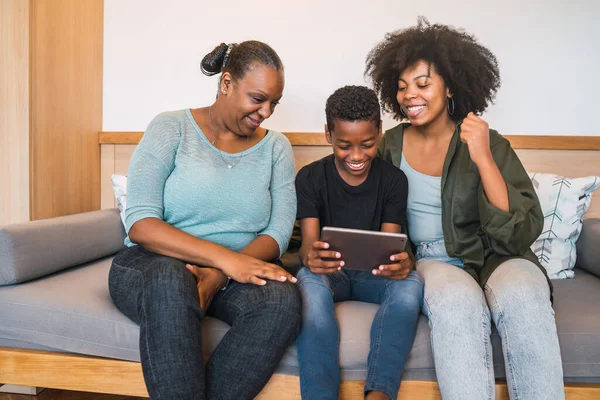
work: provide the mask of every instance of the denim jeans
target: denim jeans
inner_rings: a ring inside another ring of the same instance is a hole
[[[307,400],[338,399],[340,382],[339,357],[339,328],[335,313],[334,302],[350,300],[361,301],[380,305],[371,327],[369,356],[367,361],[368,371],[364,389],[365,393],[375,390],[385,392],[392,400],[397,398],[402,372],[412,346],[422,303],[423,289],[423,281],[419,274],[413,271],[405,280],[395,281],[379,276],[373,276],[370,271],[343,270],[327,275],[314,274],[304,266],[298,273],[298,283],[303,302],[302,325],[297,341],[300,372],[301,397]]]
[[[114,259],[109,275],[109,290],[114,303],[123,313],[140,326],[140,354],[144,378],[151,399],[162,400],[233,399],[252,399],[258,394],[270,378],[286,349],[295,339],[299,329],[301,306],[299,292],[292,283],[270,282],[264,286],[232,282],[215,296],[207,314],[227,322],[231,327],[217,347],[205,366],[202,359],[201,322],[204,316],[199,304],[199,297],[195,278],[185,267],[185,263],[170,257],[158,255],[137,246],[123,249]]]
[[[504,262],[496,269],[488,280],[484,289],[464,270],[438,260],[424,258],[417,261],[417,271],[422,275],[425,282],[425,289],[423,310],[429,319],[436,374],[442,397],[446,400],[472,400],[494,399],[495,389],[492,349],[490,338],[492,319],[496,326],[502,341],[509,393],[510,399],[537,400],[564,399],[563,375],[560,350],[548,284],[545,277],[536,265],[525,259],[515,259]]]
[[[462,268],[464,268],[464,261],[459,258],[453,258],[448,255],[445,246],[444,239],[440,239],[432,242],[421,242],[416,245],[416,251],[415,256],[416,260],[424,258],[432,260],[432,259],[449,264]]]

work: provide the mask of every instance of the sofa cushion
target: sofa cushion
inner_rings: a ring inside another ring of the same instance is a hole
[[[580,269],[576,269],[577,275],[575,279],[566,281],[554,281],[554,307],[555,311],[563,364],[563,375],[568,378],[587,377],[598,377],[597,382],[600,382],[600,313],[598,309],[600,302],[600,278]]]
[[[90,212],[68,216],[5,226],[0,228],[0,286],[23,282],[87,262],[115,254],[124,246],[124,231],[121,225],[117,209]]]
[[[594,218],[585,220],[584,220],[582,232],[577,244],[577,267],[582,268],[600,278],[600,218]]]
[[[544,217],[544,226],[541,234],[531,247],[541,264],[546,269],[550,279],[562,279],[574,277],[574,268],[576,261],[576,243],[581,231],[583,218],[591,203],[592,194],[600,185],[600,176],[592,176],[572,179],[552,174],[530,173],[531,180],[538,196]]]
[[[48,349],[135,361],[139,361],[139,328],[115,308],[108,291],[108,275],[111,257],[93,263],[19,285],[0,287],[0,346],[16,345],[27,348]],[[576,279],[555,282],[555,309],[566,380],[600,382],[600,314],[596,311],[600,300],[600,279],[582,270],[578,270]],[[343,380],[363,380],[366,375],[366,362],[369,349],[369,337],[370,325],[377,310],[377,305],[355,302],[345,302],[335,305],[341,331],[340,360]],[[435,376],[427,318],[421,315],[416,336],[403,377],[407,380],[434,380]],[[228,330],[227,323],[207,317],[203,324],[204,353],[207,358]],[[278,373],[298,374],[297,350],[291,345],[278,367]],[[500,338],[494,328],[492,339],[496,377],[505,378]]]
[[[114,192],[120,214],[121,220],[124,227],[126,230],[125,215],[127,198],[126,194],[127,190],[127,176],[113,174],[111,177],[111,182]]]

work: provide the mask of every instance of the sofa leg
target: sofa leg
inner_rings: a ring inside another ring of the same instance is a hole
[[[34,387],[30,386],[24,386],[8,384],[0,385],[0,393],[22,394],[29,395],[37,395],[42,392],[45,388]]]

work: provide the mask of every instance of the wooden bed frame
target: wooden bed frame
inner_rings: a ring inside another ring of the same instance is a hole
[[[147,397],[140,364],[136,362],[125,361],[65,353],[7,348],[0,347],[0,382],[18,385]],[[562,136],[533,136],[512,135],[506,136],[518,153],[527,170],[531,172],[550,172],[572,177],[600,175],[600,137]],[[115,208],[115,201],[109,177],[113,173],[125,175],[132,152],[142,136],[143,132],[99,132],[101,158],[101,188],[102,208]],[[306,133],[286,133],[294,149],[297,169],[332,152],[321,133]],[[263,400],[300,399],[299,377],[275,374],[257,398]],[[437,400],[441,398],[436,381],[402,381],[399,393],[399,399]],[[600,384],[566,384],[565,392],[567,400],[590,400],[600,398]],[[340,399],[363,399],[363,381],[343,381],[341,388]],[[506,384],[498,382],[496,386],[496,399],[509,400]],[[596,201],[585,216],[600,218],[600,201]]]

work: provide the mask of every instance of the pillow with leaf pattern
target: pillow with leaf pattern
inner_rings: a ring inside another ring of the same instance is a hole
[[[576,260],[576,243],[582,229],[583,218],[590,205],[592,198],[592,194],[600,185],[600,176],[593,176],[573,179],[553,174],[529,173],[531,179],[540,202],[544,217],[544,227],[542,233],[531,247],[541,264],[546,269],[550,279],[561,279],[572,278],[576,275],[573,270]]]

